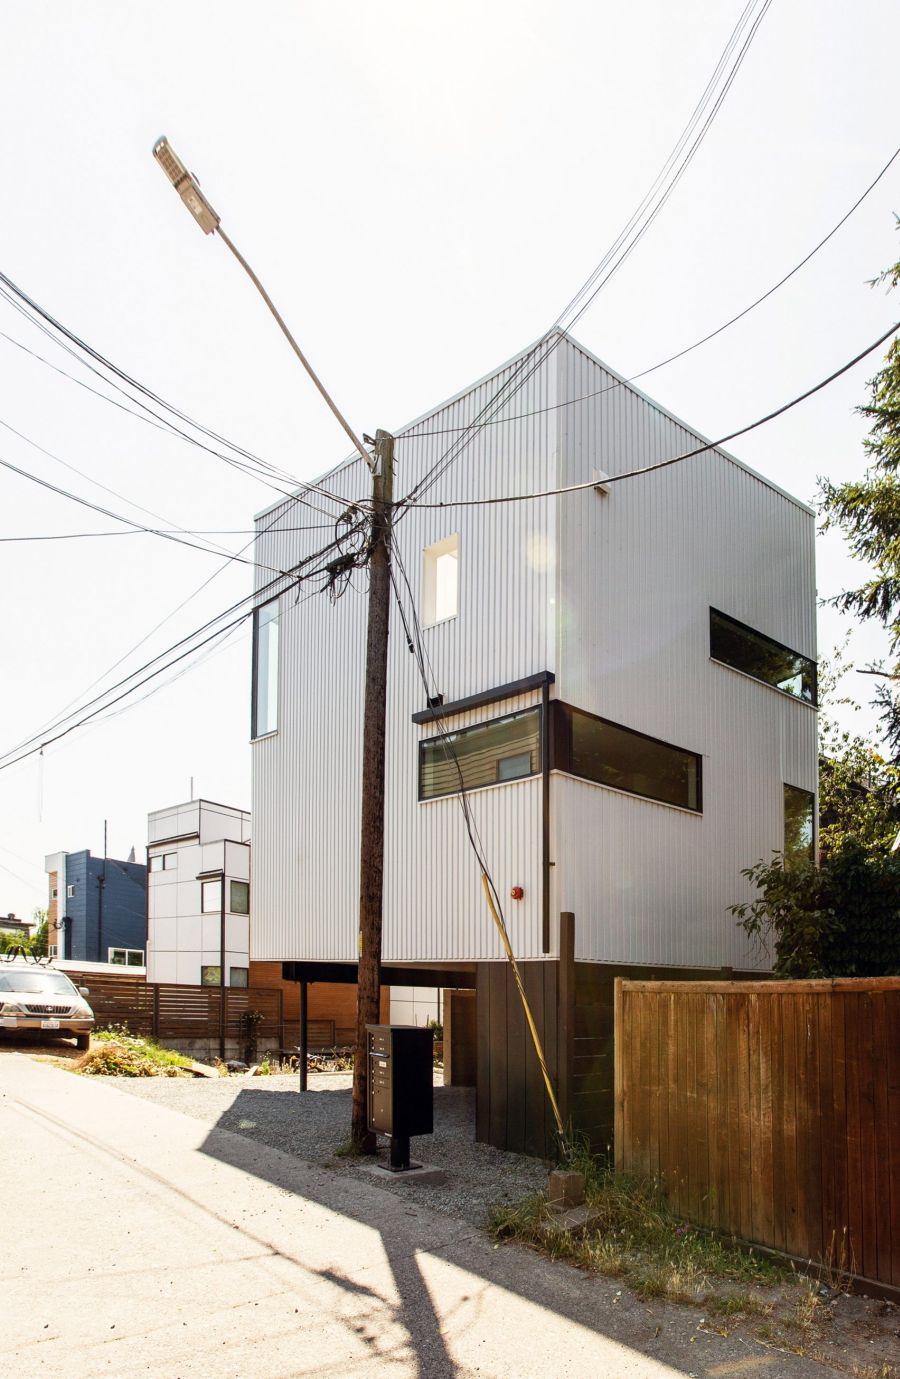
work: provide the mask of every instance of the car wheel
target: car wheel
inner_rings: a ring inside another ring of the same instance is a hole
[[[87,1051],[90,1047],[90,1034],[78,1034],[76,1037],[76,1046],[79,1051]]]

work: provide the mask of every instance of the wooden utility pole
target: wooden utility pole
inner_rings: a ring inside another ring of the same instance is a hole
[[[380,1021],[380,977],[384,852],[385,752],[386,732],[387,674],[390,597],[390,558],[393,480],[393,436],[379,429],[376,438],[369,573],[369,590],[363,742],[357,1012],[357,1025],[353,1077],[351,1139],[362,1152],[375,1153],[375,1137],[367,1128],[367,1025]]]

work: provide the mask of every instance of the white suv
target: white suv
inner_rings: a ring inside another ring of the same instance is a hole
[[[94,1019],[93,1011],[84,998],[90,993],[87,987],[77,988],[62,972],[45,967],[38,962],[18,959],[0,961],[0,1037],[9,1031],[34,1032],[40,1036],[50,1033],[65,1037],[75,1037],[78,1049],[85,1050],[89,1048]]]

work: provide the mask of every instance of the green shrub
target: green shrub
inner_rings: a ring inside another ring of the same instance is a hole
[[[788,978],[900,976],[900,852],[871,851],[853,838],[825,858],[819,868],[810,865],[786,869],[781,855],[768,863],[761,862],[743,871],[760,892],[754,901],[730,907],[749,936],[774,946],[776,976]]]
[[[138,1077],[160,1076],[177,1077],[190,1075],[191,1060],[176,1052],[162,1047],[153,1040],[130,1034],[125,1026],[119,1025],[95,1031],[91,1049],[78,1061],[77,1070],[86,1075]]]

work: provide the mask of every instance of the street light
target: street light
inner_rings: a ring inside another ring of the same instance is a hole
[[[220,218],[202,193],[197,179],[187,169],[171,148],[165,136],[161,136],[153,146],[153,154],[189,210],[206,234],[213,233],[219,227]]]
[[[336,418],[371,471],[375,472],[375,462],[334,402],[303,353],[255,272],[222,228],[219,216],[201,191],[199,182],[176,155],[165,136],[161,136],[153,146],[153,155],[194,218],[206,234],[217,233],[248,275],[262,297],[301,363]]]
[[[366,1027],[379,1020],[381,940],[383,892],[385,744],[390,586],[390,545],[392,521],[393,436],[379,428],[376,434],[376,455],[373,459],[331,398],[310,365],[258,277],[221,226],[220,219],[201,192],[197,180],[174,153],[165,137],[159,138],[152,151],[177,192],[206,234],[217,233],[253,282],[308,375],[372,473],[373,488],[369,566],[370,571],[363,734],[361,843],[360,850],[360,908],[356,1055],[354,1061],[351,1138],[368,1152],[374,1152],[374,1136],[367,1129]],[[224,1013],[224,937],[222,957],[222,1007]]]

